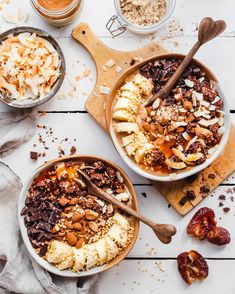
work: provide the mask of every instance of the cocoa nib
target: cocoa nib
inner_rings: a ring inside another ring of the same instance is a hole
[[[179,202],[180,205],[183,206],[185,205],[187,201],[193,201],[196,197],[195,192],[191,190],[192,191],[187,191],[185,195]]]
[[[208,178],[215,179],[216,175],[211,173],[211,174],[208,175]]]
[[[210,188],[208,184],[206,184],[201,187],[200,188],[200,193],[209,193],[210,192]]]
[[[226,196],[225,195],[221,195],[217,198],[220,200],[225,200],[226,198]]]
[[[31,151],[30,154],[30,158],[33,160],[37,160],[39,156],[38,152]]]
[[[227,213],[230,211],[230,208],[228,207],[224,207],[223,210],[226,214]]]

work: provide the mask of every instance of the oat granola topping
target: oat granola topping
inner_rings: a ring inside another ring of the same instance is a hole
[[[164,0],[153,0],[155,1],[149,0],[120,0],[120,5],[121,11],[124,17],[125,18],[130,22],[136,25],[143,26],[148,26],[153,25],[160,21],[165,15],[166,13],[166,1]]]

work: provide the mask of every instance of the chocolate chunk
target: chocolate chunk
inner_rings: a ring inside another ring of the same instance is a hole
[[[77,150],[75,146],[72,146],[70,150],[70,155],[74,155],[75,154]]]
[[[197,67],[193,69],[192,72],[192,73],[198,77],[201,77],[201,72],[200,68],[197,68]]]
[[[200,193],[209,193],[210,192],[210,188],[208,184],[206,184],[200,187]]]
[[[234,197],[232,196],[231,195],[230,199],[233,203],[234,201]]]
[[[208,175],[208,178],[215,179],[216,175],[212,173]]]
[[[130,64],[130,66],[133,66],[135,63],[136,62],[135,59],[131,59]]]
[[[223,211],[226,213],[227,213],[231,210],[230,209],[229,207],[225,207],[224,209],[223,207]]]
[[[219,206],[221,207],[225,205],[221,202],[219,202]]]
[[[144,192],[142,192],[141,195],[145,198],[147,198],[147,194]]]
[[[42,221],[38,223],[37,226],[38,229],[41,229],[46,231],[49,232],[51,231],[51,225],[48,223],[42,222]]]
[[[225,200],[226,198],[226,196],[225,195],[221,195],[217,198],[220,200]]]
[[[194,200],[196,197],[195,193],[193,192],[195,191],[187,191],[186,195],[189,201],[190,200]]]
[[[46,253],[48,248],[48,244],[44,244],[40,249],[39,254],[39,256],[43,257],[43,255],[44,257]]]
[[[184,206],[187,201],[188,201],[188,197],[186,196],[184,196],[179,202],[180,205],[183,206]]]
[[[33,160],[37,160],[39,156],[39,153],[37,152],[31,151],[30,154],[30,158]]]

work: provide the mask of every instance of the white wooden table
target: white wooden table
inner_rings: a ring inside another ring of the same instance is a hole
[[[197,209],[183,218],[174,211],[157,191],[151,186],[147,180],[136,175],[128,169],[122,161],[112,145],[108,136],[102,131],[85,110],[84,103],[95,82],[96,74],[94,62],[84,48],[74,41],[70,36],[72,28],[80,22],[88,22],[97,34],[107,45],[120,50],[128,50],[138,48],[153,40],[158,41],[165,45],[168,50],[186,53],[196,39],[196,27],[201,18],[205,16],[210,16],[216,19],[222,18],[226,20],[228,27],[223,35],[203,48],[197,57],[208,65],[216,74],[222,83],[230,105],[232,119],[235,121],[235,90],[234,83],[235,61],[234,57],[235,43],[235,25],[234,20],[235,0],[178,0],[175,12],[171,22],[172,29],[166,27],[152,36],[140,36],[127,32],[120,37],[112,39],[105,28],[106,21],[115,13],[113,0],[86,0],[82,14],[76,23],[60,29],[47,25],[32,10],[28,1],[15,0],[13,4],[24,5],[30,16],[27,25],[44,29],[56,37],[64,52],[67,63],[67,76],[60,93],[67,93],[71,88],[68,81],[88,67],[92,70],[91,77],[80,80],[75,97],[58,95],[47,103],[37,108],[37,123],[51,127],[57,140],[53,143],[51,138],[46,135],[46,130],[38,129],[32,140],[4,159],[7,164],[24,180],[34,169],[45,161],[58,157],[58,142],[68,137],[68,141],[60,144],[68,153],[71,145],[77,146],[79,153],[87,153],[101,155],[113,160],[126,170],[135,185],[141,211],[157,221],[173,223],[178,227],[178,233],[173,242],[167,246],[162,244],[155,238],[150,229],[142,225],[136,245],[126,260],[112,269],[100,275],[100,293],[104,294],[135,293],[161,293],[170,294],[197,293],[230,294],[235,293],[235,280],[233,275],[235,270],[235,228],[234,224],[235,216],[235,207],[230,198],[235,192],[227,191],[235,186],[235,180],[233,175],[197,208],[207,206],[214,209],[219,223],[230,231],[232,238],[232,243],[222,249],[205,242],[199,242],[187,236],[185,230],[190,219]],[[183,281],[177,271],[176,257],[179,253],[192,249],[199,251],[207,259],[210,269],[209,276],[203,283],[197,282],[189,288]],[[29,152],[34,149],[38,151],[43,150],[38,143],[38,137],[39,133],[43,135],[49,148],[46,157],[35,162],[29,159]],[[219,205],[218,197],[222,194],[226,195],[225,205],[231,209],[227,215]],[[13,26],[0,19],[1,32]],[[147,198],[142,196],[143,191],[147,194]],[[45,111],[45,116],[39,113]],[[39,145],[33,149],[33,144]]]

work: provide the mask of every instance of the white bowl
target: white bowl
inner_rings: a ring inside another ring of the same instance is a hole
[[[224,104],[223,111],[225,112],[224,123],[225,131],[219,144],[215,146],[215,151],[204,163],[194,167],[188,168],[184,171],[178,171],[177,173],[173,173],[164,175],[160,175],[152,173],[145,171],[138,166],[126,153],[119,143],[115,133],[112,126],[112,117],[109,112],[112,111],[113,99],[117,90],[122,84],[127,76],[132,74],[136,70],[143,66],[145,64],[152,61],[171,57],[184,58],[185,55],[173,53],[167,53],[169,54],[160,55],[156,57],[151,58],[142,62],[126,71],[119,79],[114,86],[108,97],[106,105],[106,120],[113,143],[115,147],[124,161],[133,171],[142,176],[151,180],[158,181],[166,182],[178,180],[186,178],[190,176],[199,172],[207,167],[221,154],[225,147],[229,137],[230,133],[230,123],[231,125],[229,107],[222,88],[212,71],[203,64],[194,58],[193,61],[196,64],[206,72],[215,85],[220,97],[222,98]]]
[[[120,172],[124,179],[126,185],[132,196],[133,204],[134,209],[138,210],[138,206],[137,199],[135,194],[134,189],[128,176],[124,172],[123,170],[110,161],[100,157],[84,155],[80,155],[78,156],[72,156],[61,158],[49,162],[43,165],[34,171],[31,175],[24,183],[19,197],[18,210],[18,217],[21,234],[25,245],[29,253],[36,262],[45,269],[50,272],[59,276],[68,277],[81,277],[90,276],[99,273],[108,269],[116,265],[124,259],[130,251],[134,245],[138,234],[139,226],[139,221],[135,221],[134,226],[134,232],[133,237],[131,242],[125,250],[118,256],[110,262],[106,264],[84,271],[76,273],[69,270],[60,270],[45,260],[36,253],[30,241],[28,236],[26,227],[24,223],[24,217],[20,214],[25,205],[25,201],[29,187],[30,187],[34,179],[43,171],[55,163],[70,159],[93,158],[97,161],[98,160],[105,162],[114,167]]]

